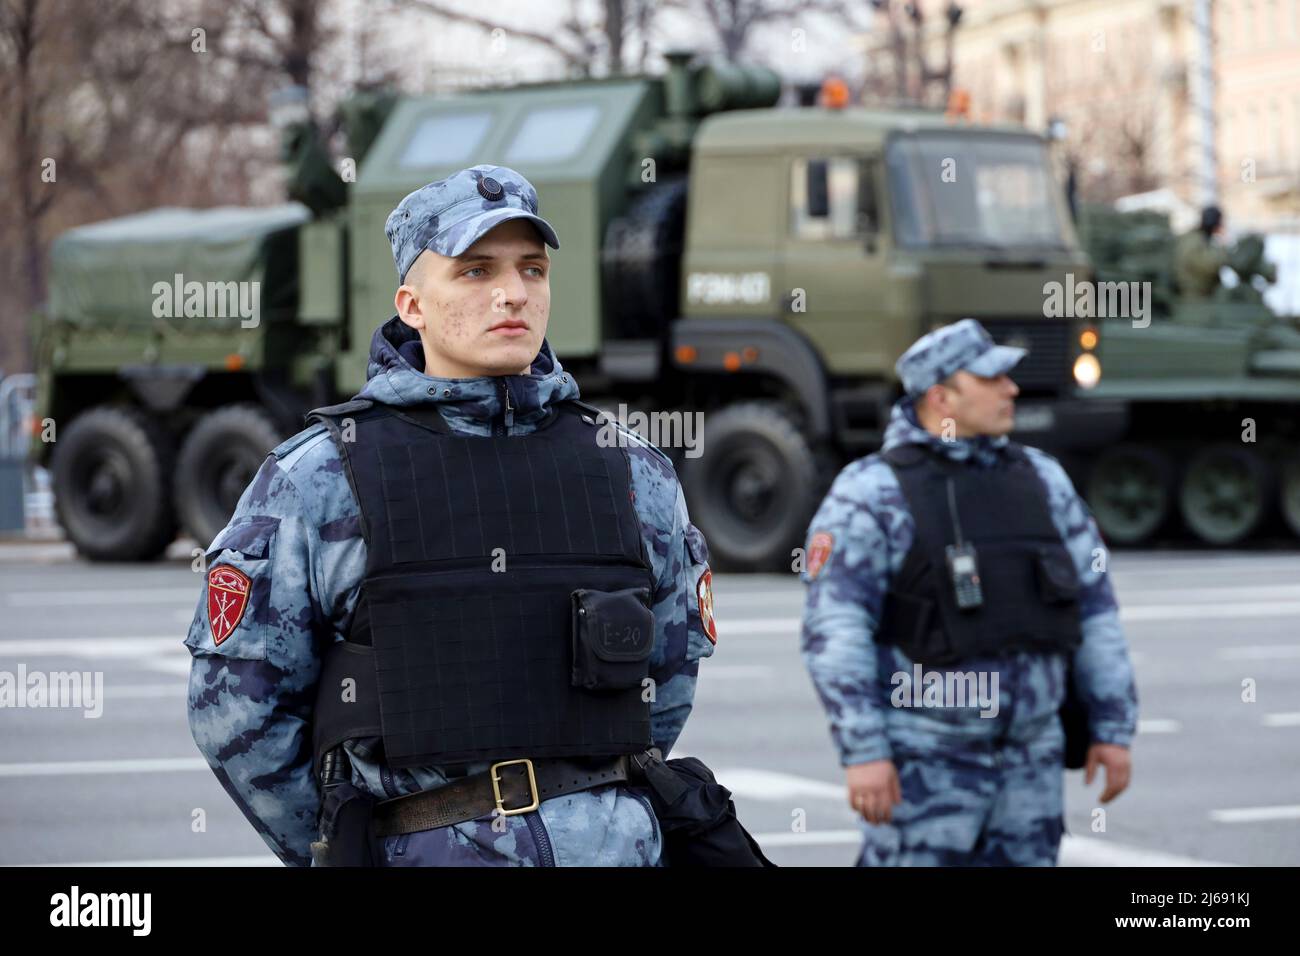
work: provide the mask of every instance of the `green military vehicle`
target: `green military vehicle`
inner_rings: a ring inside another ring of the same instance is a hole
[[[1113,443],[1096,457],[1084,482],[1085,494],[1109,542],[1134,545],[1184,532],[1210,545],[1228,546],[1278,529],[1278,510],[1291,533],[1300,534],[1300,334],[1294,319],[1279,318],[1265,305],[1260,289],[1276,277],[1258,236],[1245,236],[1229,249],[1228,264],[1238,284],[1219,288],[1209,299],[1192,299],[1176,286],[1175,238],[1166,215],[1150,211],[1125,213],[1096,206],[1084,208],[1079,229],[1094,262],[1098,283],[1147,283],[1151,309],[1138,321],[1119,316],[1099,320],[1098,354],[1107,374],[1086,397],[1110,407],[1119,405],[1124,423]]]
[[[370,334],[393,311],[394,271],[383,228],[387,214],[406,192],[467,165],[495,161],[529,176],[564,246],[556,252],[549,340],[588,398],[637,425],[637,413],[656,413],[676,434],[649,429],[678,464],[693,515],[722,568],[790,570],[809,517],[840,464],[879,445],[897,387],[892,364],[909,343],[933,326],[974,315],[1000,340],[1032,349],[1018,373],[1026,433],[1078,435],[1074,377],[1082,350],[1075,322],[1043,317],[1043,282],[1088,268],[1038,137],[1020,129],[958,125],[935,113],[778,106],[778,76],[763,69],[695,64],[675,54],[665,75],[547,84],[405,99],[371,117],[351,158],[358,161],[356,180],[343,186],[307,134],[289,137],[296,168],[289,192],[304,204],[257,210],[156,211],[71,230],[54,245],[51,302],[40,336],[40,414],[59,423],[57,443],[33,442],[42,461],[50,458],[59,519],[83,555],[101,559],[144,559],[166,547],[180,525],[203,544],[217,532],[268,449],[299,427],[304,410],[351,396],[364,382]],[[689,435],[702,412],[702,434]]]

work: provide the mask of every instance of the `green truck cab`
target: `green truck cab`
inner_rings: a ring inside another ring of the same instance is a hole
[[[51,465],[59,520],[83,554],[99,559],[150,558],[171,542],[178,524],[203,544],[212,539],[270,446],[297,429],[306,409],[351,395],[363,385],[370,335],[391,313],[396,276],[382,224],[406,192],[469,165],[490,161],[517,169],[532,181],[563,246],[554,253],[549,341],[590,400],[634,425],[660,417],[677,430],[651,431],[677,465],[693,514],[720,568],[789,571],[813,510],[843,463],[878,446],[898,387],[892,364],[911,342],[930,328],[972,315],[999,340],[1031,349],[1017,373],[1026,439],[1040,445],[1065,435],[1074,446],[1096,428],[1076,392],[1081,323],[1044,316],[1044,283],[1089,272],[1040,137],[1021,129],[959,124],[933,113],[777,106],[780,80],[763,69],[701,65],[675,54],[665,75],[535,85],[400,100],[383,118],[345,190],[290,184],[310,204],[251,211],[220,262],[208,255],[221,242],[202,221],[218,211],[190,211],[187,228],[167,237],[149,212],[116,235],[114,221],[73,230],[55,242],[51,304],[41,335],[39,413],[67,426],[53,443],[34,441],[37,456]],[[191,272],[200,289],[223,281],[260,282],[260,321],[183,308]],[[170,283],[182,315],[159,318],[149,310],[157,282]],[[94,311],[70,309],[60,286],[80,289]],[[98,300],[97,283],[115,273],[112,300]]]

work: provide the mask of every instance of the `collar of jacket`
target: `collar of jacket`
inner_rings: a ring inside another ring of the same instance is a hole
[[[892,408],[882,448],[888,450],[894,447],[911,444],[925,445],[956,461],[972,461],[979,465],[986,466],[995,463],[1003,453],[1009,442],[1008,436],[984,436],[946,441],[923,428],[917,419],[914,401],[905,395]]]
[[[507,390],[512,419],[511,432],[530,432],[546,415],[550,405],[579,397],[579,389],[573,377],[565,371],[545,338],[528,374],[466,378],[443,378],[424,374],[424,356],[418,334],[395,315],[376,330],[371,339],[366,384],[356,396],[396,406],[435,405],[453,430],[468,434],[488,435],[505,420]]]

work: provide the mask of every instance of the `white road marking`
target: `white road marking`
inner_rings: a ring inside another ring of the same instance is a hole
[[[210,769],[205,759],[198,757],[179,758],[127,758],[115,760],[80,761],[60,761],[0,764],[0,777],[27,777],[50,776],[187,772]]]
[[[1263,725],[1270,727],[1283,727],[1300,726],[1300,712],[1279,712],[1275,713],[1266,714],[1263,719]]]
[[[108,696],[117,699],[139,699],[185,697],[188,691],[187,685],[184,681],[165,684],[121,685],[105,684],[105,690]]]
[[[179,657],[162,660],[143,660],[139,662],[145,669],[170,675],[187,676],[191,671],[192,659],[187,653],[183,658]]]
[[[31,657],[62,656],[96,658],[123,658],[148,656],[160,653],[188,652],[183,644],[184,634],[163,637],[52,638],[0,640],[0,657]]]
[[[6,602],[11,607],[30,607],[53,608],[79,606],[171,604],[182,601],[196,603],[202,591],[202,583],[196,583],[193,587],[179,588],[160,587],[150,588],[72,590],[41,590],[5,594]]]
[[[1137,733],[1142,734],[1175,733],[1181,731],[1181,723],[1173,719],[1162,719],[1153,718],[1149,719],[1139,719],[1137,725]]]
[[[1209,816],[1212,821],[1223,823],[1243,823],[1267,821],[1300,819],[1300,804],[1290,805],[1223,809],[1209,811]]]
[[[1120,618],[1124,623],[1160,621],[1255,618],[1285,618],[1300,615],[1300,601],[1274,601],[1243,605],[1235,605],[1230,603],[1214,604],[1193,604],[1121,606]]]
[[[1271,660],[1300,658],[1300,645],[1277,644],[1279,645],[1252,645],[1222,649],[1217,652],[1217,657],[1222,660]]]
[[[831,783],[813,778],[754,768],[741,767],[717,769],[714,774],[718,781],[738,796],[767,801],[777,801],[806,796],[827,798],[847,801],[844,784]]]

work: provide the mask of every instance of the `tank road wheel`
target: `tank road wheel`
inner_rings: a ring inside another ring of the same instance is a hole
[[[682,481],[692,520],[704,536],[718,569],[742,571],[790,571],[793,547],[801,545],[810,519],[835,472],[827,458],[814,452],[788,411],[777,403],[747,401],[706,414],[701,457],[682,459]]]
[[[1300,454],[1293,454],[1285,459],[1281,465],[1280,474],[1279,502],[1284,521],[1294,535],[1300,538]]]
[[[228,522],[241,496],[267,456],[283,439],[273,419],[260,407],[250,404],[236,404],[222,407],[203,416],[184,439],[178,458],[175,479],[175,496],[182,526],[202,547],[206,547]]]
[[[1136,545],[1146,541],[1166,522],[1171,508],[1171,470],[1167,456],[1154,449],[1140,445],[1122,444],[1106,450],[1094,464],[1088,478],[1086,498],[1105,538],[1115,544]]]
[[[127,561],[152,560],[161,554],[175,537],[177,526],[171,500],[170,478],[176,453],[170,436],[142,412],[130,407],[100,406],[78,415],[55,444],[51,469],[55,508],[60,525],[81,555],[94,561]]]
[[[1201,450],[1191,460],[1184,475],[1179,498],[1180,510],[1186,526],[1204,542],[1219,546],[1235,544],[1247,538],[1259,525],[1266,511],[1271,493],[1271,482],[1268,467],[1256,453],[1239,446],[1219,444]]]

